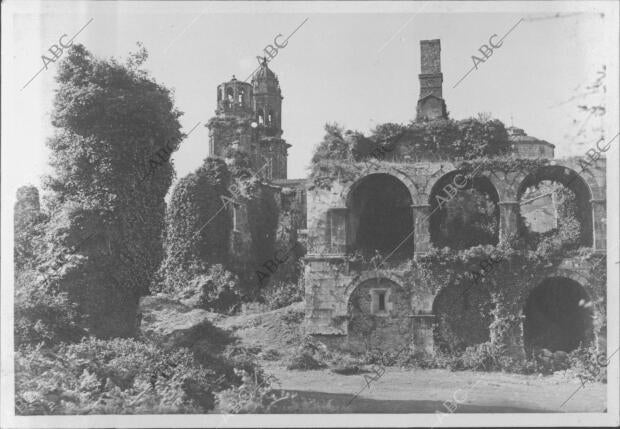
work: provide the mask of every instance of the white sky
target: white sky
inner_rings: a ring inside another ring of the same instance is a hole
[[[269,65],[278,74],[283,92],[283,136],[293,146],[289,151],[289,178],[305,177],[313,146],[324,136],[323,125],[330,120],[364,132],[383,122],[407,122],[414,117],[419,90],[419,40],[441,38],[444,95],[451,118],[462,119],[483,111],[523,129],[528,133],[556,144],[556,156],[582,155],[589,146],[576,146],[573,137],[577,129],[570,121],[577,116],[576,101],[556,106],[574,96],[578,87],[592,81],[604,63],[608,66],[610,85],[617,85],[618,41],[618,3],[525,2],[389,3],[332,3],[156,2],[6,2],[2,3],[2,95],[2,168],[3,204],[11,204],[16,188],[29,183],[40,186],[40,177],[47,169],[48,152],[43,142],[52,134],[50,118],[57,65],[53,63],[22,90],[23,85],[43,66],[41,55],[65,33],[70,37],[93,17],[92,21],[76,39],[96,56],[125,58],[140,40],[151,53],[146,67],[159,82],[175,90],[176,106],[185,113],[181,119],[184,132],[202,122],[173,157],[178,177],[182,177],[199,166],[208,153],[208,130],[202,126],[214,114],[217,85],[234,75],[243,80],[257,67],[256,57],[281,32],[286,38],[306,17],[310,18]],[[562,17],[522,21],[488,60],[453,89],[454,84],[473,66],[471,57],[494,33],[501,37],[521,18],[550,17],[558,12]],[[616,119],[608,128],[617,130]],[[617,86],[613,86],[610,93],[617,94]],[[617,97],[612,110],[617,112]]]

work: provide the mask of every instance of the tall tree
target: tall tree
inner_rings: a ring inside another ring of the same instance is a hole
[[[50,206],[52,212],[48,235],[53,252],[76,256],[63,259],[73,264],[61,271],[57,279],[60,290],[66,290],[86,316],[86,326],[92,333],[104,336],[131,335],[135,327],[135,314],[139,297],[148,293],[150,284],[163,255],[162,239],[165,211],[165,197],[174,177],[174,169],[169,157],[178,147],[183,137],[178,119],[182,113],[177,110],[170,90],[160,85],[140,68],[149,55],[143,47],[124,64],[111,60],[97,59],[81,45],[74,45],[59,67],[52,120],[57,132],[49,141],[53,174],[46,178],[46,188],[51,191]]]

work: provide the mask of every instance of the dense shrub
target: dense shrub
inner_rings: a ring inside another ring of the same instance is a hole
[[[207,269],[207,274],[197,274],[181,289],[173,292],[175,297],[184,300],[188,300],[192,305],[197,307],[226,313],[236,309],[240,302],[239,280],[235,275],[224,269],[221,264],[216,264]],[[199,270],[192,270],[193,273]]]
[[[581,346],[570,353],[568,357],[571,371],[581,380],[607,382],[607,366],[609,362],[606,355],[598,352],[595,346]]]
[[[466,189],[459,192],[443,206],[431,220],[432,241],[436,247],[450,247],[454,249],[466,249],[475,245],[496,244],[499,230],[499,206],[493,201],[489,195],[476,189]]]
[[[287,365],[287,370],[313,370],[325,368],[326,366],[324,363],[317,361],[313,355],[309,352],[305,351],[299,351],[291,357],[289,362]]]
[[[214,407],[213,391],[227,387],[218,380],[218,374],[200,367],[186,348],[172,352],[166,352],[154,345],[127,339],[102,340],[88,339],[79,344],[63,345],[53,352],[39,347],[25,347],[16,352],[16,412],[23,415],[42,414],[127,414],[150,413],[205,413]]]
[[[314,340],[310,337],[305,337],[291,357],[286,368],[290,370],[294,369],[307,370],[321,369],[327,367],[326,361],[328,360],[330,356],[328,351],[324,344]]]
[[[77,237],[84,229],[99,235],[77,253],[88,259],[65,276],[60,270],[57,286],[80,305],[80,312],[89,316],[83,319],[90,332],[99,336],[132,335],[135,329],[135,313],[139,296],[147,294],[162,255],[161,237],[165,211],[164,198],[173,179],[174,169],[170,161],[153,160],[153,155],[163,148],[170,154],[176,151],[183,137],[178,119],[182,114],[176,109],[171,91],[156,82],[140,67],[149,56],[143,48],[122,64],[113,59],[96,59],[81,45],[73,45],[59,64],[52,122],[56,132],[47,143],[51,151],[52,174],[45,178],[50,221],[46,226],[46,243],[50,244],[47,256],[53,260],[68,246],[77,242]]]
[[[300,282],[288,282],[274,281],[264,288],[261,291],[262,300],[268,304],[270,309],[274,310],[280,308],[285,307],[296,302],[302,301],[304,297],[304,291]]]
[[[282,356],[281,352],[275,349],[269,349],[262,352],[260,356],[263,360],[272,361],[276,361],[280,360]]]
[[[441,119],[425,122],[412,122],[407,125],[389,123],[380,125],[374,129],[368,138],[358,132],[346,131],[337,124],[325,124],[326,134],[323,139],[315,148],[312,160],[314,176],[317,171],[315,167],[326,160],[357,161],[370,157],[375,149],[382,148],[389,153],[395,150],[402,156],[406,156],[413,160],[433,158],[442,159],[470,159],[499,156],[510,152],[510,144],[504,124],[501,121],[480,116],[457,121],[450,119]]]
[[[256,375],[254,376],[243,370],[235,370],[242,379],[242,384],[221,392],[217,394],[217,411],[223,413],[247,414],[248,413],[257,414],[273,412],[272,407],[280,402],[290,399],[292,395],[282,393],[273,389],[273,386],[276,381],[275,377],[271,376],[261,381]]]
[[[213,264],[229,264],[228,239],[232,224],[219,196],[228,195],[227,188],[230,182],[230,174],[223,160],[208,157],[201,167],[181,180],[174,188],[166,215],[165,257],[160,270],[160,275],[163,282],[163,289],[167,291],[177,291],[183,289],[196,276],[207,274],[208,267]]]
[[[15,287],[14,340],[15,348],[25,345],[36,345],[41,343],[47,346],[51,346],[63,341],[72,342],[77,341],[87,333],[79,325],[79,317],[76,304],[70,301],[66,293],[55,291],[52,286],[45,281],[41,282],[33,271],[28,271],[17,274]]]
[[[37,188],[33,186],[23,186],[18,189],[16,195],[16,202],[14,206],[14,261],[16,273],[27,268],[33,268],[39,246],[45,220],[45,216],[40,209],[39,192]]]

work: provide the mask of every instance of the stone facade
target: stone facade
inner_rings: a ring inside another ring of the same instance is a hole
[[[384,253],[379,266],[367,263],[356,263],[353,255],[360,241],[360,210],[370,210],[381,214],[381,207],[372,207],[372,200],[356,202],[356,190],[369,181],[398,182],[398,187],[406,190],[410,213],[407,228],[414,244],[404,252],[414,259],[426,255],[431,248],[433,205],[439,185],[460,171],[459,162],[413,162],[398,157],[399,151],[397,147],[389,161],[377,163],[370,169],[360,163],[357,176],[349,180],[334,180],[328,188],[309,186],[307,196],[307,255],[305,259],[306,317],[305,330],[331,346],[355,352],[362,352],[374,349],[395,350],[407,345],[413,353],[432,354],[435,350],[434,332],[438,324],[436,302],[448,284],[438,287],[429,285],[421,272],[390,262]],[[557,159],[532,171],[479,171],[476,176],[492,187],[497,197],[499,224],[497,243],[501,244],[520,233],[521,198],[527,188],[543,180],[557,181],[574,191],[583,222],[582,245],[605,253],[605,158],[598,160],[585,169],[580,168],[579,158]],[[533,289],[549,278],[575,281],[591,300],[604,300],[604,280],[592,275],[593,263],[577,258],[568,258],[549,265],[548,269],[524,276],[516,287],[519,292],[514,300],[504,306],[521,321],[513,322],[502,341],[515,356],[524,356],[523,316],[527,299]],[[417,119],[423,120],[443,115],[445,109],[441,91],[440,49],[438,41],[422,41],[422,73],[420,77],[421,92]],[[516,158],[553,158],[553,145],[527,136],[520,130],[514,128],[511,132]],[[492,332],[478,332],[465,342],[473,342],[488,338],[493,341]],[[604,342],[603,329],[593,332],[599,343]],[[401,140],[398,145],[412,144]],[[394,222],[394,216],[384,222]],[[495,314],[496,319],[507,315]]]
[[[414,143],[401,138],[386,158],[370,167],[365,163],[351,163],[358,173],[344,179],[340,176],[326,187],[316,186],[304,179],[288,180],[286,174],[287,145],[281,138],[281,94],[277,79],[265,63],[250,85],[233,80],[218,86],[218,117],[232,117],[253,121],[254,131],[241,132],[237,143],[242,150],[268,158],[272,168],[267,176],[270,192],[280,209],[278,230],[295,230],[295,238],[306,247],[304,274],[306,316],[305,331],[331,346],[359,353],[375,349],[386,350],[408,348],[415,354],[433,354],[440,344],[436,343],[437,332],[447,329],[441,308],[447,302],[462,309],[451,319],[460,325],[454,331],[464,347],[486,341],[500,341],[514,356],[523,356],[526,346],[523,322],[529,295],[548,280],[572,282],[591,300],[598,302],[604,299],[605,279],[594,275],[594,262],[577,257],[560,259],[543,268],[506,281],[505,289],[516,290],[508,299],[475,290],[465,295],[455,294],[453,288],[460,286],[447,280],[445,284],[430,283],[424,271],[406,262],[425,257],[435,246],[438,195],[461,174],[466,175],[462,162],[417,159],[413,163],[402,148]],[[507,130],[513,146],[515,162],[520,158],[552,160],[529,169],[479,169],[474,182],[482,184],[496,207],[497,232],[490,245],[499,247],[524,231],[521,218],[527,215],[527,190],[543,181],[552,181],[570,188],[576,196],[578,213],[582,227],[580,244],[604,255],[606,247],[605,192],[606,161],[603,157],[585,168],[579,158],[554,159],[554,145],[525,134],[523,130],[512,127]],[[422,121],[447,117],[443,95],[439,40],[421,41],[420,95],[415,119]],[[243,238],[248,227],[247,212],[240,208],[232,245],[241,260],[249,245]],[[362,241],[366,247],[385,247],[374,263],[355,257]],[[210,134],[211,154],[224,156],[225,143],[214,126]],[[511,320],[500,338],[488,326]],[[599,344],[604,343],[604,327],[599,326],[592,332]],[[487,311],[500,302],[501,310]],[[594,309],[594,316],[600,316],[605,310]],[[263,165],[258,156],[254,168]],[[390,240],[395,242],[391,252]],[[368,220],[378,219],[375,225]]]
[[[253,76],[251,83],[240,82],[233,76],[231,80],[218,86],[217,91],[217,102],[216,117],[221,119],[232,118],[250,123],[250,127],[239,127],[232,139],[216,127],[210,125],[209,140],[209,155],[223,157],[227,155],[226,151],[230,148],[237,149],[249,155],[252,170],[262,175],[265,179],[287,179],[287,152],[290,145],[282,139],[282,97],[278,79],[274,73],[267,67],[267,61],[263,59],[261,66]]]

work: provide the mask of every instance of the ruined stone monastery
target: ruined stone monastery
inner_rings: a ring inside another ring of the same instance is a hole
[[[493,212],[499,226],[492,245],[497,246],[520,232],[521,218],[529,217],[533,226],[547,223],[554,210],[546,209],[555,202],[547,196],[532,198],[525,191],[543,180],[563,184],[574,193],[582,226],[581,246],[592,250],[587,258],[571,253],[531,272],[520,272],[509,279],[499,279],[498,288],[513,291],[505,294],[474,287],[470,289],[448,277],[445,283],[429,282],[423,269],[402,261],[421,259],[436,246],[438,216],[436,196],[461,173],[459,160],[410,159],[402,149],[412,142],[402,141],[379,162],[362,166],[357,177],[336,179],[327,187],[314,187],[310,180],[287,180],[287,150],[291,146],[282,139],[282,92],[277,77],[264,62],[249,84],[233,79],[218,86],[216,118],[252,122],[251,130],[238,136],[238,148],[250,155],[253,171],[259,171],[274,194],[297,208],[299,215],[294,226],[306,252],[303,262],[306,311],[305,331],[332,347],[361,352],[371,349],[392,350],[405,346],[415,353],[433,353],[441,342],[466,346],[498,340],[516,357],[535,347],[569,351],[581,344],[605,344],[604,308],[605,278],[595,271],[606,251],[606,206],[605,159],[601,158],[583,169],[579,158],[554,159],[554,145],[527,135],[523,130],[511,126],[508,131],[515,159],[550,159],[549,164],[528,170],[501,171],[483,168],[475,175],[474,186],[484,190],[497,209]],[[447,117],[446,103],[443,97],[439,39],[420,41],[421,57],[420,90],[415,116],[417,122]],[[223,157],[225,148],[219,127],[210,126],[210,155]],[[233,233],[243,235],[244,213],[242,208],[234,207]],[[357,251],[377,252],[382,257],[373,261],[353,258]]]

